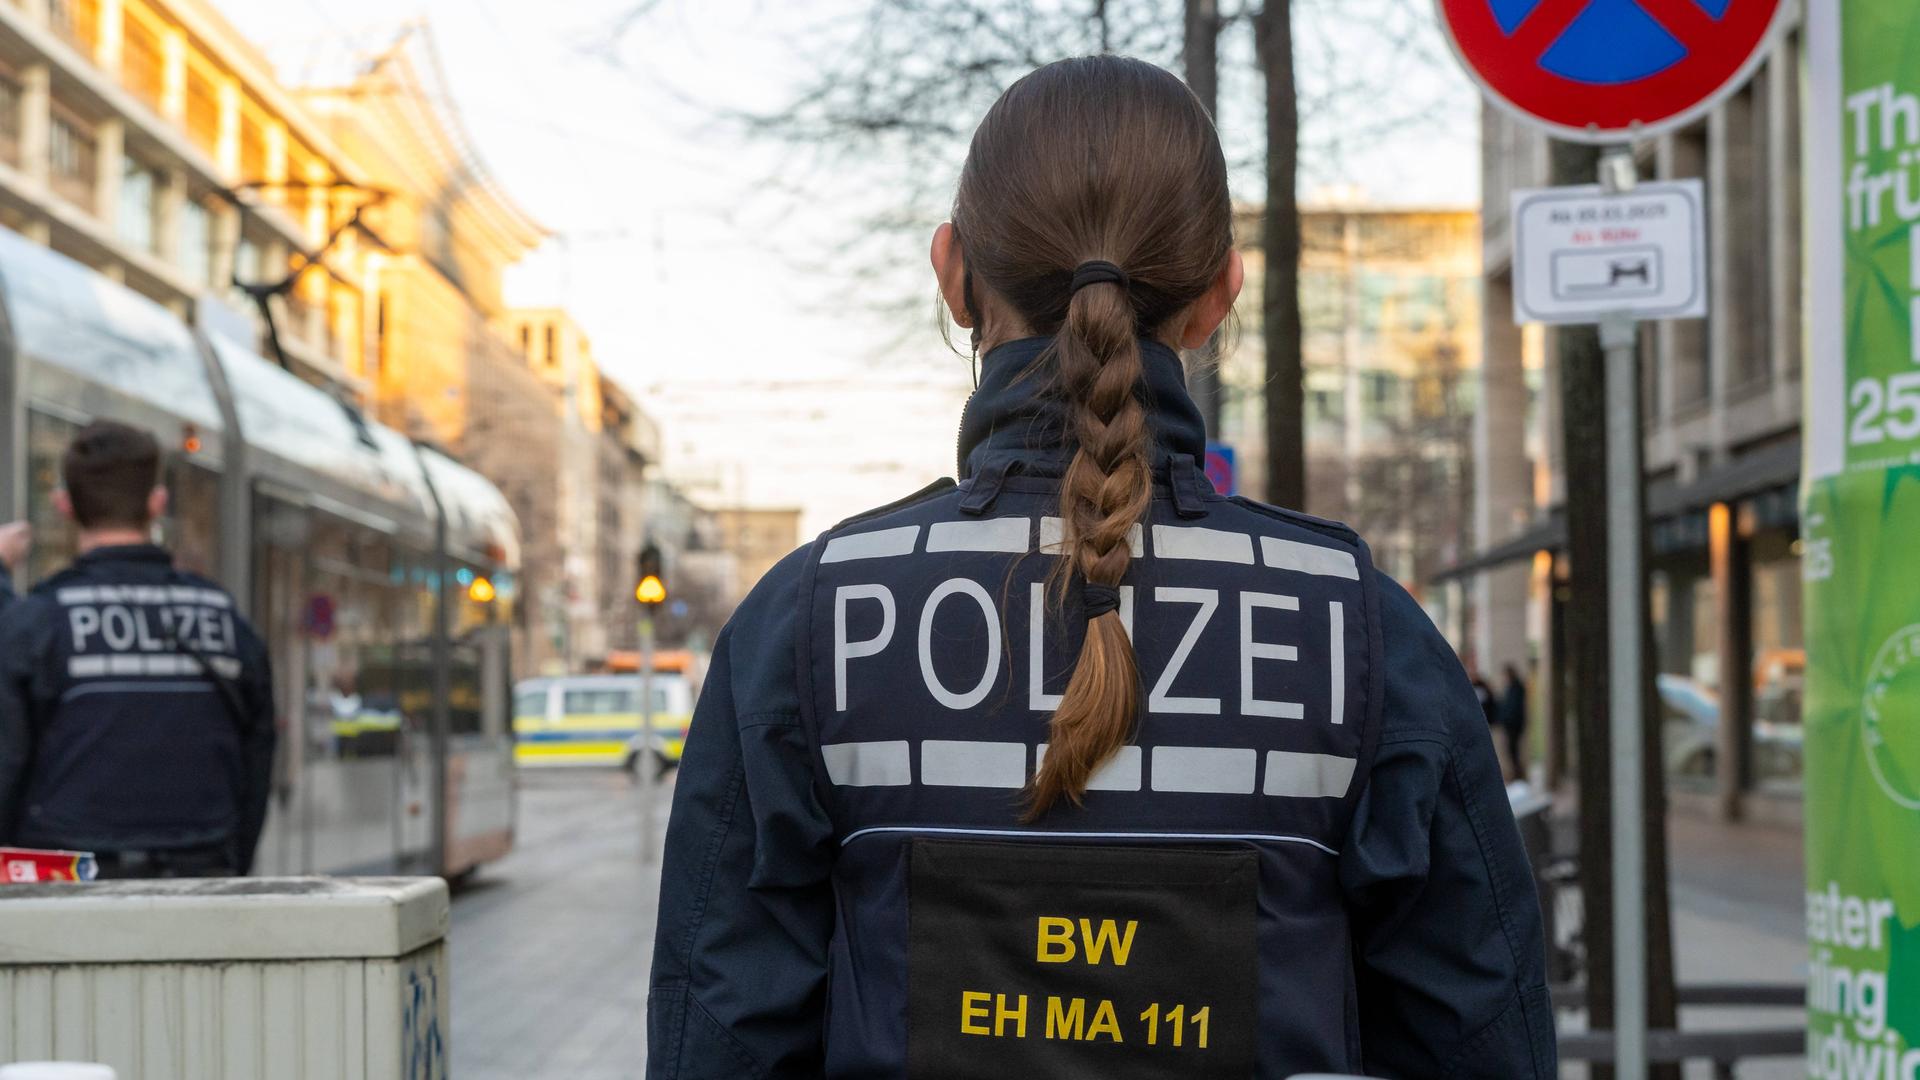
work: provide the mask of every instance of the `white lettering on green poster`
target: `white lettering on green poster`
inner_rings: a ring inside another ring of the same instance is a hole
[[[1807,372],[1806,462],[1802,514],[1807,641],[1804,759],[1809,965],[1807,1075],[1825,1080],[1920,1080],[1920,831],[1920,486],[1920,6],[1909,0],[1813,0],[1808,7],[1807,54],[1816,121],[1808,125],[1812,321]]]

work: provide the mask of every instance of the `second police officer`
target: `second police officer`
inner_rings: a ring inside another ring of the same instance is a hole
[[[1243,282],[1222,151],[1205,109],[1177,78],[1141,61],[1101,56],[1049,64],[1010,87],[980,124],[932,257],[944,301],[985,355],[980,384],[960,421],[959,484],[946,483],[842,524],[768,573],[720,636],[680,772],[668,836],[649,1008],[650,1077],[1272,1079],[1313,1072],[1514,1080],[1558,1075],[1538,906],[1481,711],[1455,654],[1406,591],[1372,567],[1366,546],[1346,527],[1213,492],[1199,466],[1205,433],[1175,349],[1200,347],[1225,319]]]
[[[275,733],[265,644],[239,613],[230,595],[208,579],[175,568],[170,554],[150,541],[153,524],[165,511],[167,492],[158,482],[160,450],[149,432],[101,420],[79,430],[64,455],[57,504],[77,525],[78,558],[0,613],[0,844],[94,852],[103,877],[220,876],[248,872],[265,818]]]

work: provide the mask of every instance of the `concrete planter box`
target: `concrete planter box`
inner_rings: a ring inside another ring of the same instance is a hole
[[[127,1080],[441,1080],[448,1073],[449,991],[445,943],[450,916],[447,886],[437,878],[262,878],[116,882],[0,887],[0,1061],[60,1060],[105,1063]]]

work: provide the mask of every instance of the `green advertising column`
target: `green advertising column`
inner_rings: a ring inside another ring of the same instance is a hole
[[[1805,809],[1807,854],[1808,1076],[1831,1080],[1920,1080],[1920,3],[1915,0],[1810,0],[1807,30],[1811,114],[1808,120],[1810,322],[1802,527],[1806,600]]]

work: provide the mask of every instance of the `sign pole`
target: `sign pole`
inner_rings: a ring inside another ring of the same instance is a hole
[[[641,748],[636,757],[636,766],[641,802],[640,827],[642,865],[650,864],[653,860],[655,818],[654,779],[656,771],[653,691],[655,662],[655,637],[652,607],[645,604],[639,620],[641,651],[640,673],[641,721]]]
[[[1644,695],[1642,689],[1644,597],[1641,559],[1642,503],[1642,449],[1638,422],[1637,323],[1630,314],[1604,316],[1600,328],[1606,370],[1608,509],[1608,545],[1612,860],[1615,1059],[1617,1080],[1644,1080],[1647,1075],[1647,962],[1643,772]],[[1628,193],[1637,183],[1637,169],[1630,145],[1609,148],[1600,159],[1600,181],[1609,195]]]

